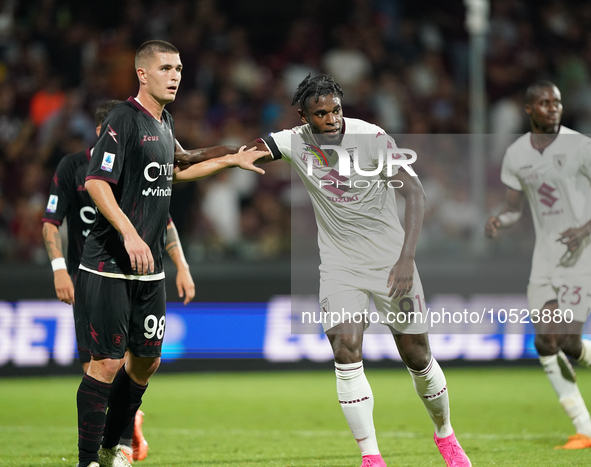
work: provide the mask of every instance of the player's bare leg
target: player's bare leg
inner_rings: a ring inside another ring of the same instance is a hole
[[[362,456],[362,467],[386,467],[378,448],[373,419],[373,409],[374,401],[371,389],[364,372],[362,357],[362,348],[364,323],[344,322],[327,331],[327,335],[331,344],[334,355],[338,399],[348,424],[359,446]]]
[[[582,449],[591,447],[591,417],[577,385],[575,372],[567,356],[577,359],[583,356],[583,350],[584,346],[581,339],[583,324],[578,322],[566,323],[546,323],[540,322],[535,325],[536,330],[535,345],[539,355],[539,360],[559,399],[559,403],[572,422],[576,430],[576,434],[570,437],[566,444],[556,448],[569,449]],[[559,307],[556,300],[545,303],[544,308],[553,312]]]
[[[431,354],[427,333],[421,334],[400,334],[392,330],[395,341],[401,357],[411,375],[415,389],[422,401],[434,424],[435,429],[434,440],[447,466],[470,467],[471,463],[456,438],[450,422],[449,400],[445,377],[438,363]]]

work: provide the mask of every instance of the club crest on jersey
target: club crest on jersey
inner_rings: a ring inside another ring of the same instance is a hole
[[[55,213],[57,209],[58,200],[58,196],[53,194],[49,196],[49,198],[46,210],[46,212],[53,213]]]
[[[123,340],[123,335],[121,334],[113,334],[113,345],[116,345],[114,346],[119,347],[121,344]]]
[[[553,156],[554,164],[558,169],[562,169],[564,166],[566,162],[566,154],[556,154]]]
[[[350,169],[354,169],[354,157],[355,151],[359,148],[346,148],[347,153],[348,152],[350,159]]]
[[[113,167],[114,163],[115,155],[114,153],[110,153],[105,151],[102,162],[101,166],[101,170],[112,172]]]

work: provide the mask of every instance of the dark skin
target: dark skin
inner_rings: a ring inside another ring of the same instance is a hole
[[[525,110],[529,117],[532,131],[531,142],[533,147],[542,153],[558,136],[563,108],[560,91],[555,87],[546,87],[539,90],[533,100],[525,105]],[[560,349],[569,356],[576,359],[580,357],[582,349],[581,338],[584,323],[574,321],[570,323],[535,323],[536,334],[535,343],[538,353],[542,356],[555,355]],[[505,205],[499,215],[489,217],[485,226],[485,235],[489,238],[496,238],[499,230],[510,226],[503,226],[498,216],[508,213],[520,217],[525,203],[525,193],[507,187]],[[563,243],[570,252],[574,252],[591,232],[591,220],[580,227],[570,228],[561,233],[557,241]],[[551,300],[544,304],[543,309],[547,309],[552,312],[559,307],[557,300]]]
[[[395,263],[384,286],[388,289],[388,296],[397,299],[409,293],[413,285],[415,251],[423,221],[426,197],[421,184],[417,177],[413,177],[401,169],[392,179],[402,182],[402,187],[396,191],[406,199],[405,220],[405,236],[400,256]],[[303,124],[309,124],[319,144],[338,144],[342,141],[343,115],[340,97],[330,94],[325,96],[320,96],[317,102],[312,98],[308,99],[303,109],[297,109]],[[327,332],[333,351],[336,362],[343,364],[359,362],[362,358],[363,323],[346,322],[336,326]],[[413,370],[422,370],[428,365],[431,355],[427,333],[423,334],[393,334],[400,354],[406,365]],[[259,139],[245,145],[250,148],[254,146],[259,150],[267,150],[266,144]],[[258,161],[267,162],[273,160],[271,155]]]
[[[220,157],[238,152],[238,148],[231,146],[218,146],[207,148],[200,148],[192,150],[187,150],[183,148],[177,140],[175,140],[175,161],[182,171],[193,164]]]

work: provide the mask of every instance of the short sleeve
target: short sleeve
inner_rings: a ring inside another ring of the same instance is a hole
[[[74,180],[74,174],[68,157],[64,157],[60,162],[54,175],[51,184],[48,202],[41,222],[48,222],[60,226],[69,211],[70,203],[69,195],[73,192],[72,187]]]
[[[512,189],[519,191],[523,191],[522,186],[520,180],[512,168],[510,153],[507,151],[503,159],[501,170],[501,181],[507,186]]]
[[[93,179],[100,179],[116,185],[122,172],[128,141],[132,141],[132,126],[128,123],[133,120],[127,111],[126,107],[120,104],[113,109],[107,116],[103,122],[100,135],[94,150],[93,155],[89,163],[86,180]]]
[[[268,136],[261,139],[267,146],[271,152],[274,160],[284,158],[287,162],[291,162],[292,146],[294,142],[294,138],[299,138],[299,135],[290,130],[285,130],[276,133],[272,133]]]

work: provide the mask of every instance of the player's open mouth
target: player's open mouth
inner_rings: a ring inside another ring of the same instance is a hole
[[[176,92],[177,91],[177,87],[175,86],[169,86],[167,89],[170,91]]]

